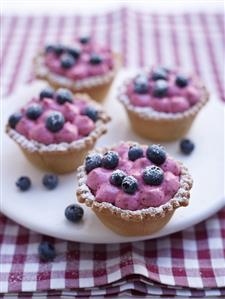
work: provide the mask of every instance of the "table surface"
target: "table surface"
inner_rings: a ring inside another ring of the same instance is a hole
[[[200,11],[210,12],[217,11],[224,11],[224,0],[208,0],[207,3],[202,0],[169,0],[171,1],[163,0],[131,0],[133,1],[125,0],[85,0],[79,1],[63,0],[54,0],[54,9],[52,9],[53,0],[34,0],[30,1],[24,0],[2,0],[2,13],[5,14],[36,14],[34,15],[47,13],[50,14],[67,14],[78,13],[87,14],[101,11],[101,12],[114,9],[125,6],[131,8],[142,10],[148,9],[162,13],[163,12],[174,12],[191,11],[189,12]]]

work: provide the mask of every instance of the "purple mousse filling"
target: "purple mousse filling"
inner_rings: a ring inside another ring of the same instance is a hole
[[[103,155],[97,154],[92,154],[86,158],[85,167],[87,174],[87,186],[88,186],[98,202],[108,202],[119,208],[132,211],[136,210],[145,209],[151,207],[158,207],[164,204],[174,197],[180,186],[180,165],[173,159],[166,154],[163,148],[157,145],[146,146],[136,145],[130,146],[127,142],[122,144]]]
[[[68,47],[61,45],[48,45],[45,50],[44,57],[44,61],[46,66],[50,71],[54,73],[65,77],[74,80],[80,80],[94,76],[105,75],[114,68],[114,59],[112,51],[107,47],[102,47],[100,46],[90,39],[88,39],[86,43],[82,43],[82,39],[75,41],[72,47]]]
[[[197,77],[183,74],[176,70],[172,70],[161,67],[152,67],[148,73],[139,74],[127,83],[125,93],[128,97],[131,104],[137,107],[149,107],[158,112],[175,113],[183,112],[195,105],[201,98],[202,94],[202,85]]]

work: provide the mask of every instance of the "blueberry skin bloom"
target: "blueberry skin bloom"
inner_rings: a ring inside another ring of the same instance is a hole
[[[56,100],[58,104],[62,105],[67,102],[72,103],[73,101],[73,95],[70,90],[63,88],[61,88],[56,91]]]
[[[92,154],[88,156],[87,156],[85,160],[85,171],[88,173],[92,170],[96,168],[101,167],[102,161],[102,156],[99,154]]]
[[[19,112],[12,114],[9,118],[8,122],[9,126],[13,129],[15,128],[17,124],[20,120],[22,118],[22,114]]]
[[[110,183],[115,186],[120,187],[124,178],[126,177],[126,174],[121,170],[118,169],[114,171],[113,172],[110,178]]]
[[[129,160],[134,161],[144,156],[144,152],[142,148],[141,147],[137,145],[134,145],[130,147],[128,152],[128,156]]]
[[[61,58],[61,67],[65,69],[68,69],[72,67],[75,63],[75,59],[72,55],[68,54],[63,54]]]
[[[54,133],[59,131],[63,128],[65,121],[64,116],[59,112],[53,112],[47,117],[46,122],[46,128],[50,131]]]
[[[177,75],[175,82],[178,87],[182,88],[186,87],[189,83],[189,81],[187,77],[183,75]]]
[[[160,165],[164,163],[166,159],[166,153],[164,149],[160,146],[158,145],[152,145],[148,147],[146,153],[147,158],[153,163],[157,165]]]
[[[49,190],[52,190],[56,188],[58,184],[58,176],[53,174],[48,174],[44,175],[42,182],[45,187]]]
[[[71,222],[75,223],[80,222],[83,217],[84,211],[82,207],[80,205],[76,204],[72,204],[68,206],[65,210],[65,215],[66,219],[70,221]]]
[[[85,115],[89,117],[93,122],[96,122],[98,118],[98,112],[94,107],[88,106],[84,109],[83,114],[84,115]]]
[[[24,176],[20,177],[16,182],[16,186],[22,191],[26,191],[29,190],[31,186],[31,182],[30,178],[26,176]]]
[[[180,145],[180,149],[182,153],[186,155],[190,155],[191,154],[195,147],[194,143],[189,139],[183,139],[182,141],[181,139]]]
[[[149,89],[149,85],[147,76],[143,75],[140,75],[136,77],[134,81],[134,89],[135,93],[141,94],[145,94],[147,93]]]
[[[107,169],[112,169],[116,168],[119,162],[119,156],[117,152],[111,151],[106,152],[103,156],[102,161],[102,166]]]
[[[39,96],[41,100],[45,98],[53,98],[54,96],[54,91],[51,87],[47,87],[41,91]]]
[[[155,83],[153,87],[153,94],[154,96],[159,98],[163,97],[167,95],[168,88],[168,84],[166,80],[164,80],[160,79],[160,80],[155,81]]]
[[[55,250],[54,245],[47,241],[44,241],[40,243],[38,249],[39,257],[41,261],[46,262],[53,261],[56,255],[56,254]]]
[[[37,120],[40,116],[42,114],[43,110],[42,106],[41,106],[37,104],[35,104],[31,105],[31,106],[27,108],[26,115],[29,119],[33,120]]]
[[[90,63],[93,65],[97,65],[103,62],[101,61],[103,60],[101,56],[97,54],[93,53],[92,55],[91,53],[90,59]]]
[[[126,193],[131,194],[131,195],[135,193],[138,188],[138,183],[136,179],[132,176],[127,176],[123,179],[122,186],[122,190]]]
[[[157,166],[149,166],[145,168],[142,175],[143,179],[146,184],[155,186],[160,185],[163,181],[164,177],[164,173],[163,173],[162,169]]]

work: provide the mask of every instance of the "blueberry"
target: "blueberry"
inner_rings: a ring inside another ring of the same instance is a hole
[[[117,169],[118,170],[113,171],[110,178],[110,183],[113,185],[120,187],[124,178],[125,178],[126,174],[121,170]]]
[[[46,123],[45,124],[47,129],[52,132],[54,133],[59,131],[63,128],[65,121],[63,114],[59,112],[55,111],[53,113],[52,111],[46,119]]]
[[[138,188],[138,183],[136,179],[132,176],[127,176],[123,179],[122,184],[122,188],[124,192],[130,194],[134,194]]]
[[[103,156],[102,161],[102,166],[107,169],[113,169],[118,166],[119,160],[119,156],[117,152],[111,151],[106,152]]]
[[[146,184],[155,186],[159,185],[163,182],[164,176],[164,174],[161,168],[153,165],[154,166],[149,166],[144,169],[142,176],[143,179]]]
[[[97,65],[101,63],[103,59],[102,58],[100,55],[93,53],[92,55],[91,53],[90,59],[90,63],[94,65]]]
[[[181,140],[180,144],[180,148],[181,152],[185,154],[186,155],[190,155],[193,150],[194,150],[195,146],[193,142],[191,140],[187,139],[182,139],[184,140]]]
[[[63,48],[65,47],[59,44],[58,45],[54,45],[54,53],[57,55],[61,55],[64,51],[65,49]]]
[[[153,163],[157,165],[160,165],[164,163],[166,159],[166,153],[164,149],[160,146],[158,145],[152,145],[148,147],[146,153],[147,158]]]
[[[65,69],[69,69],[70,68],[75,64],[75,60],[73,56],[69,54],[63,54],[61,57],[60,63],[61,61],[61,67]]]
[[[175,82],[178,87],[183,88],[187,86],[189,82],[188,78],[186,76],[182,75],[177,75]]]
[[[70,221],[75,223],[80,222],[83,217],[84,212],[82,207],[80,205],[76,204],[72,204],[68,206],[65,210],[65,217]]]
[[[155,70],[153,70],[151,78],[153,78],[151,79],[155,81],[158,80],[167,80],[168,74],[167,75],[167,71],[166,69],[162,67],[160,67],[156,68]]]
[[[14,129],[15,128],[17,124],[20,120],[22,118],[22,114],[19,112],[15,112],[17,113],[12,114],[9,118],[8,122],[10,127]]]
[[[27,108],[26,113],[26,115],[29,119],[34,120],[38,119],[41,114],[42,114],[43,110],[42,106],[38,104],[35,104],[31,105],[31,106]]]
[[[153,95],[156,97],[163,97],[167,95],[168,88],[168,84],[167,81],[163,80],[160,79],[160,80],[155,81],[155,83],[153,87]]]
[[[78,48],[66,48],[66,52],[72,56],[76,59],[78,59],[81,53],[81,50]]]
[[[31,185],[31,181],[29,177],[25,176],[23,176],[19,178],[16,182],[16,186],[22,191],[28,191],[26,190],[30,189]]]
[[[57,103],[62,105],[63,104],[66,102],[68,102],[72,103],[73,101],[73,94],[67,89],[61,88],[56,91],[56,99]]]
[[[144,152],[142,148],[141,147],[137,145],[134,145],[130,147],[128,152],[128,156],[129,160],[134,161],[144,156]]]
[[[58,184],[58,176],[53,174],[48,174],[44,175],[42,182],[45,187],[50,190],[52,190],[56,188]]]
[[[88,174],[91,170],[92,170],[96,168],[101,167],[102,160],[102,156],[99,154],[92,154],[88,156],[87,155],[85,162],[85,169]]]
[[[140,75],[136,77],[134,81],[134,89],[135,93],[142,94],[146,94],[148,92],[149,88],[149,84],[147,76],[143,75]]]
[[[90,39],[90,37],[86,36],[82,36],[84,37],[80,37],[79,41],[81,42],[79,43],[85,44],[89,43]]]
[[[54,245],[48,242],[48,241],[44,241],[40,243],[38,248],[39,258],[42,259],[40,260],[45,262],[52,261],[53,261],[56,256],[56,254],[55,250]]]
[[[53,53],[54,51],[54,46],[52,45],[47,45],[45,48],[45,52],[48,53]]]
[[[85,108],[83,112],[83,114],[87,116],[95,122],[97,121],[98,117],[98,111],[93,107],[89,106]]]
[[[39,96],[41,100],[44,98],[53,98],[54,94],[54,90],[50,87],[47,87],[41,91]]]

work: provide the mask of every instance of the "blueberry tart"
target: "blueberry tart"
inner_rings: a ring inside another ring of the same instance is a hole
[[[77,198],[80,203],[84,203],[93,210],[99,219],[109,228],[120,235],[131,236],[140,236],[155,233],[164,227],[172,217],[176,209],[180,207],[184,207],[188,205],[192,186],[192,179],[186,167],[180,162],[170,157],[160,145],[152,145],[148,146],[130,142],[121,142],[120,144],[109,148],[103,148],[89,152],[83,165],[78,168],[78,181]],[[111,157],[105,165],[104,159],[107,155]]]
[[[209,93],[199,78],[194,75],[187,75],[177,70],[174,70],[159,66],[144,71],[133,78],[127,80],[120,89],[118,98],[125,108],[134,131],[141,136],[151,140],[160,141],[172,141],[182,138],[187,133],[199,111],[207,102],[209,98]]]
[[[89,94],[95,101],[101,101],[105,98],[117,71],[119,67],[120,63],[119,55],[114,54],[108,46],[99,46],[92,38],[84,37],[86,38],[81,37],[74,42],[73,45],[68,45],[56,44],[46,45],[44,49],[40,51],[34,60],[34,69],[37,78],[47,80],[49,84],[56,88],[62,87],[70,89],[74,92],[85,93]]]
[[[93,148],[98,138],[106,132],[106,124],[110,119],[104,110],[86,94],[73,94],[67,89],[62,88],[55,90],[50,87],[45,87],[39,94],[35,96],[23,107],[17,112],[10,116],[6,127],[6,131],[11,138],[17,143],[29,161],[36,166],[55,173],[66,173],[71,172],[77,168],[82,163],[83,159],[89,150]]]

